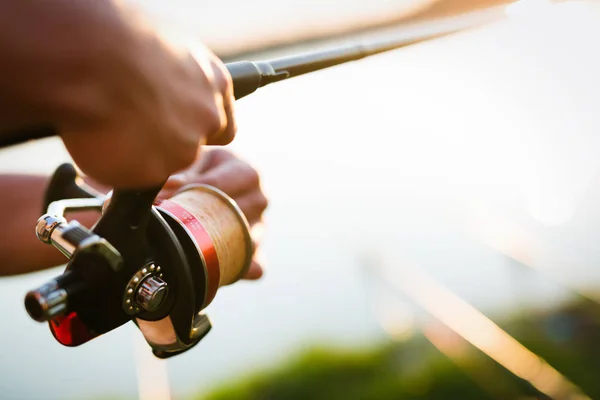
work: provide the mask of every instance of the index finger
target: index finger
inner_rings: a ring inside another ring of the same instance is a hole
[[[228,145],[234,138],[237,131],[237,126],[235,118],[235,102],[232,79],[230,74],[226,67],[214,54],[210,63],[216,85],[221,97],[223,110],[225,115],[225,126],[216,136],[208,138],[207,144],[214,145]]]
[[[238,159],[231,159],[230,161],[220,164],[191,180],[189,183],[200,183],[210,185],[218,188],[232,197],[254,190],[260,187],[260,178],[257,171],[244,162]]]

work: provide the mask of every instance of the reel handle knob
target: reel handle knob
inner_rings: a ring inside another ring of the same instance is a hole
[[[169,288],[166,282],[160,278],[155,276],[150,276],[143,281],[138,288],[136,295],[136,302],[147,311],[155,311],[160,308],[161,305],[167,296],[169,291]]]
[[[45,214],[50,204],[55,201],[64,199],[81,198],[98,198],[102,196],[101,194],[83,183],[73,165],[69,163],[64,163],[57,168],[51,178],[45,194],[42,214]]]

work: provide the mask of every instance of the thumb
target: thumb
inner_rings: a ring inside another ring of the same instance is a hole
[[[189,180],[189,179],[186,173],[180,173],[170,176],[163,187],[163,189],[175,189],[180,187],[186,184]]]

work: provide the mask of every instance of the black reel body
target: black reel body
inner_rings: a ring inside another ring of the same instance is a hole
[[[199,312],[204,304],[206,281],[206,271],[201,255],[187,242],[185,232],[175,232],[178,224],[166,222],[171,217],[153,205],[161,187],[140,191],[115,190],[101,217],[91,231],[73,221],[67,222],[62,214],[69,210],[102,209],[103,199],[83,185],[78,185],[76,171],[71,164],[63,164],[56,170],[46,193],[46,214],[38,221],[37,232],[39,239],[54,245],[70,259],[63,274],[38,289],[27,293],[25,304],[30,316],[39,321],[49,321],[50,328],[57,341],[66,346],[77,346],[133,320],[143,333],[157,357],[164,358],[181,353],[195,345],[210,330],[211,324],[207,317]]]

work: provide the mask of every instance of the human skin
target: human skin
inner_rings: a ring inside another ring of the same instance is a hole
[[[0,234],[0,276],[16,275],[50,268],[66,263],[66,258],[54,247],[40,242],[35,235],[35,223],[41,215],[44,193],[49,181],[50,177],[41,175],[11,175],[0,175],[0,193],[7,194],[0,197],[0,218],[3,222],[3,228]],[[169,198],[178,189],[187,184],[202,183],[214,186],[222,190],[234,199],[246,216],[251,227],[260,226],[263,214],[269,203],[262,190],[258,173],[253,167],[230,152],[220,149],[212,149],[205,152],[199,160],[180,174],[170,177],[160,193],[158,198]],[[97,212],[75,212],[67,215],[69,220],[75,219],[85,226],[91,227],[101,215]],[[261,266],[255,257],[245,279],[259,279],[263,272]],[[95,182],[88,180],[88,184],[101,192],[107,192],[108,188],[99,185]],[[254,234],[255,247],[260,242],[260,238]]]
[[[140,13],[126,7],[118,0],[0,0],[0,136],[40,126],[51,126],[57,131],[74,160],[83,172],[101,184],[116,188],[144,188],[163,184],[169,176],[188,167],[197,159],[200,145],[223,145],[232,141],[236,131],[233,108],[234,101],[231,79],[224,65],[205,47],[195,45],[193,53],[151,27]]]

